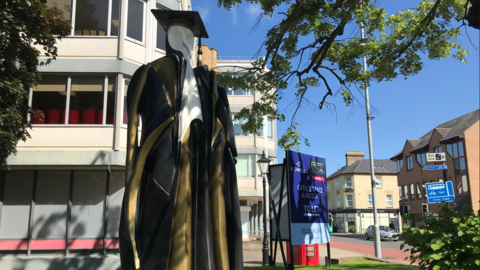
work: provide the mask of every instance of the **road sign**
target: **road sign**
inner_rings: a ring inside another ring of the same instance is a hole
[[[445,162],[446,160],[445,153],[441,152],[437,153],[427,153],[426,156],[426,161],[429,162]]]
[[[434,166],[425,166],[424,169],[427,170],[434,170],[447,169],[447,165],[436,165]]]
[[[454,194],[453,185],[451,181],[450,181],[445,182],[425,183],[427,197],[428,199],[428,203],[450,202],[454,200],[455,196]]]

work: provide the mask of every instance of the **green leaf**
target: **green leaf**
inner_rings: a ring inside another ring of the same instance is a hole
[[[435,251],[441,248],[441,246],[437,244],[431,244],[430,247]]]
[[[460,237],[464,235],[464,232],[462,231],[458,231],[458,236],[460,236]]]
[[[439,260],[443,257],[442,254],[432,254],[431,257],[436,260]]]

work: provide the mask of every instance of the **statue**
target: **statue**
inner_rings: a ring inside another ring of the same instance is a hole
[[[242,239],[239,201],[235,165],[237,155],[231,115],[225,88],[216,83],[215,72],[209,71],[207,66],[192,68],[190,59],[194,56],[194,38],[209,38],[198,12],[188,11],[152,10],[153,14],[166,32],[166,56],[141,67],[133,75],[127,92],[128,126],[126,172],[126,185],[119,231],[122,270],[199,269],[243,269]],[[137,137],[139,116],[142,122],[141,137]]]

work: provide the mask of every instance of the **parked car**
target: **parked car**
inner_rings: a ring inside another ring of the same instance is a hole
[[[391,240],[396,241],[399,239],[393,236],[398,234],[393,230],[388,227],[390,226],[379,225],[380,233],[380,240]],[[374,228],[373,226],[369,226],[366,231],[365,238],[367,240],[374,239]]]

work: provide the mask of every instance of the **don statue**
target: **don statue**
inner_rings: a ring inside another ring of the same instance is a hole
[[[155,17],[166,32],[166,56],[141,67],[133,74],[127,93],[128,123],[126,173],[126,185],[119,231],[122,270],[140,270],[243,269],[242,241],[239,200],[235,167],[237,153],[230,109],[225,88],[217,84],[215,73],[206,66],[191,67],[195,56],[195,38],[209,38],[198,12],[188,11],[151,10]],[[139,120],[142,128],[139,133]]]

